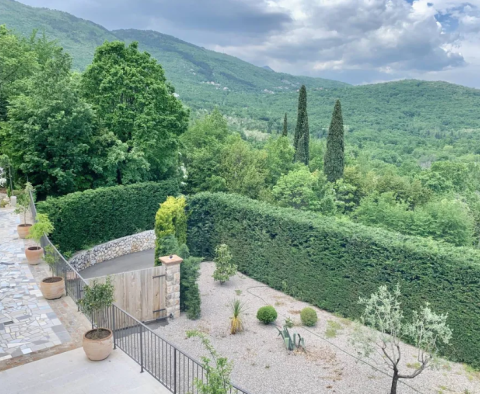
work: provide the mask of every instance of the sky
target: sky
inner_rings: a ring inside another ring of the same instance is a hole
[[[267,65],[275,71],[333,79],[355,84],[375,83],[408,78],[445,81],[480,88],[480,0],[465,2],[454,0],[208,0],[19,0],[28,5],[58,9],[97,23],[109,29],[133,28],[158,31],[206,48],[238,57],[259,66]]]

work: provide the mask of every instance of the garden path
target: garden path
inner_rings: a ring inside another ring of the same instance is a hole
[[[26,262],[24,253],[25,241],[19,238],[15,228],[19,222],[18,216],[13,214],[13,208],[0,209],[0,362],[13,358],[62,344],[70,341],[69,333],[47,301],[42,296],[30,267]]]

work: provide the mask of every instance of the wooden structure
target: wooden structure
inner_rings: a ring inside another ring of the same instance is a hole
[[[115,289],[114,298],[114,303],[120,308],[127,312],[135,318],[143,322],[148,322],[168,317],[167,313],[166,304],[167,287],[166,286],[166,270],[165,266],[156,266],[156,267],[133,271],[116,274],[109,276]],[[106,280],[107,276],[89,279],[89,285],[95,280],[103,284]],[[120,323],[117,327],[122,326]]]

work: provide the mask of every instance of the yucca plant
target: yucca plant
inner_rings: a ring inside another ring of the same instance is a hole
[[[244,305],[240,300],[236,299],[234,299],[231,304],[232,312],[233,316],[231,318],[231,324],[230,326],[231,334],[235,334],[239,332],[243,331],[243,326],[242,317],[244,309]]]

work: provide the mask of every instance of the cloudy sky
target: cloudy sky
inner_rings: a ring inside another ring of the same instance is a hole
[[[258,65],[268,65],[277,71],[335,79],[355,84],[369,83],[408,78],[446,81],[480,88],[480,0],[465,2],[454,0],[212,0],[19,0],[26,4],[58,9],[98,23],[109,29],[131,28],[156,30],[204,47],[229,54]]]

